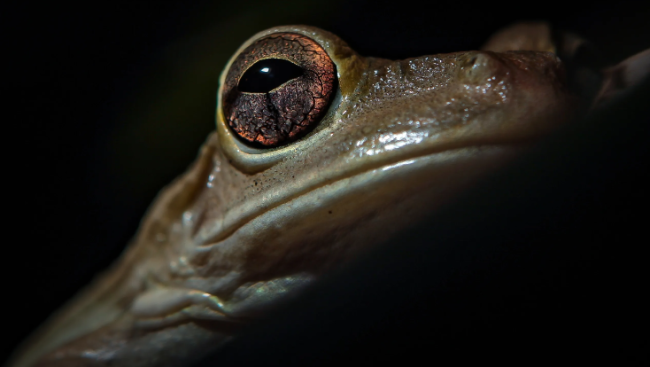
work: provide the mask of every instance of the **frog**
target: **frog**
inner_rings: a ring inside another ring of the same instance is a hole
[[[278,26],[255,34],[234,53],[221,74],[216,109],[216,128],[201,147],[197,159],[185,173],[160,192],[143,219],[135,237],[116,263],[48,320],[17,353],[9,366],[189,366],[237,335],[243,326],[263,317],[332,271],[389,239],[520,156],[541,139],[575,120],[585,103],[568,87],[565,66],[545,24],[524,24],[494,35],[481,50],[422,56],[397,61],[359,55],[335,34],[310,26]]]

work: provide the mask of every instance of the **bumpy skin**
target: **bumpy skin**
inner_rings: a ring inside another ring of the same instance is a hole
[[[273,149],[256,149],[242,143],[228,125],[222,103],[217,107],[217,132],[210,135],[191,169],[160,193],[142,223],[139,232],[120,260],[106,273],[53,318],[35,335],[12,366],[181,366],[192,362],[231,336],[241,323],[264,314],[271,306],[368,247],[380,243],[454,197],[459,192],[519,154],[527,146],[570,119],[576,101],[565,91],[561,61],[552,53],[533,51],[490,52],[476,51],[427,56],[398,61],[361,57],[334,35],[315,28],[294,26],[270,29],[254,36],[234,55],[222,76],[221,102],[229,69],[242,51],[261,38],[278,33],[294,33],[311,38],[325,50],[338,70],[338,94],[317,127],[298,141]]]

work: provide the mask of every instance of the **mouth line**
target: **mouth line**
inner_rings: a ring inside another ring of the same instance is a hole
[[[390,169],[405,165],[419,159],[424,158],[451,151],[482,147],[509,147],[526,146],[527,142],[466,142],[461,142],[439,145],[425,149],[418,150],[405,154],[399,154],[376,163],[367,164],[363,164],[356,168],[345,171],[340,174],[319,181],[300,190],[295,191],[289,196],[282,198],[258,211],[253,212],[224,227],[217,233],[200,242],[198,246],[202,248],[208,248],[230,237],[241,228],[247,224],[273,210],[289,202],[319,189],[337,182],[380,169]]]

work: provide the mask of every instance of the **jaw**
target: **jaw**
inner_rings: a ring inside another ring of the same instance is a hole
[[[202,261],[205,267],[201,272],[232,267],[236,263],[241,283],[279,278],[301,273],[318,275],[342,264],[367,247],[378,245],[406,227],[416,224],[423,216],[452,201],[456,195],[475,183],[481,178],[509,162],[521,152],[522,146],[477,146],[450,150],[428,155],[410,158],[373,168],[335,181],[302,194],[260,214],[237,230],[225,240],[200,248],[196,256],[209,261]],[[221,293],[221,288],[202,289],[210,293]]]

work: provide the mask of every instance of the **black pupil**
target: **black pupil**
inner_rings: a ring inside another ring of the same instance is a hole
[[[300,67],[288,61],[280,59],[265,59],[256,63],[247,70],[239,81],[238,88],[241,92],[258,93],[266,93],[274,89],[290,80],[303,75],[303,69]]]

